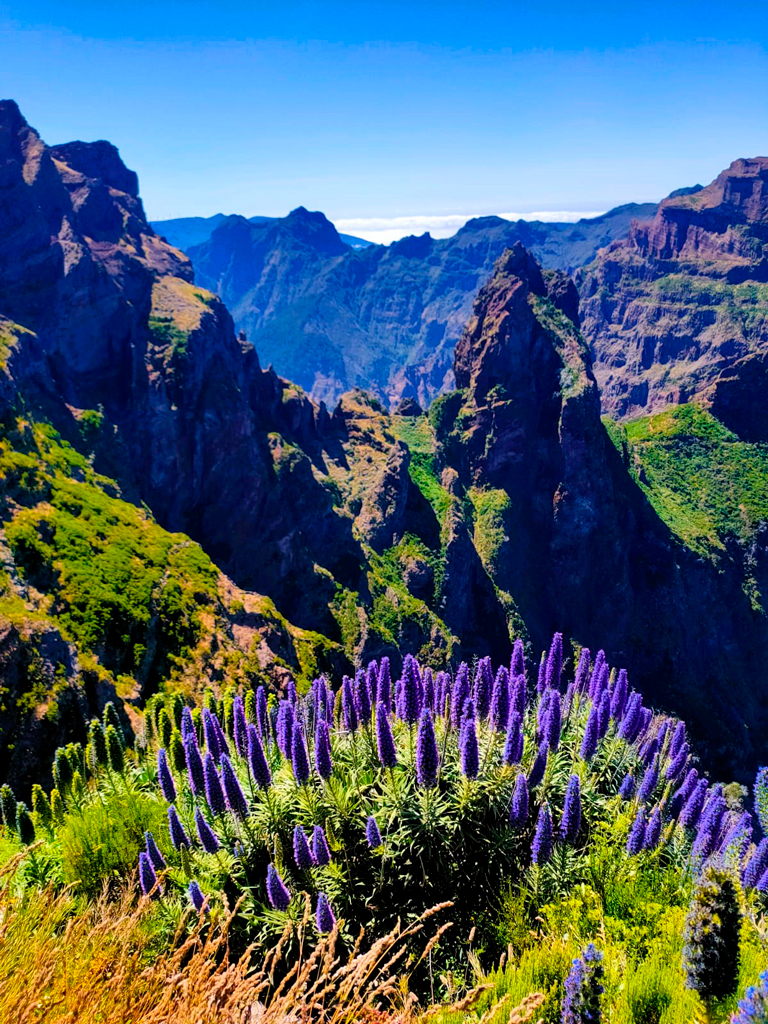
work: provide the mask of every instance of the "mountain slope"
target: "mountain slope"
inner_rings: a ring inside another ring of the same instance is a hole
[[[172,245],[185,251],[191,247],[202,244],[210,238],[216,228],[228,219],[228,215],[219,213],[207,218],[200,217],[176,218],[160,221],[152,221],[151,226],[156,233],[166,239]],[[339,236],[344,243],[352,248],[364,248],[373,244],[357,236],[340,233]],[[259,216],[248,218],[249,223],[259,225],[274,221],[278,218]]]
[[[736,161],[707,187],[690,194],[676,195],[662,202],[653,220],[634,223],[627,239],[616,242],[580,272],[578,279],[585,333],[593,347],[604,409],[612,415],[627,416],[660,409],[671,402],[684,403],[713,383],[723,371],[729,371],[748,356],[764,357],[768,349],[768,156]]]
[[[600,247],[627,233],[632,216],[651,215],[655,204],[629,204],[599,217],[573,223],[510,222],[496,216],[472,219],[451,239],[434,240],[428,235],[404,238],[389,245],[349,251],[324,216],[299,208],[284,219],[253,224],[234,216],[217,225],[207,240],[189,248],[197,281],[221,297],[264,361],[297,382],[317,399],[331,404],[349,387],[367,388],[394,405],[404,396],[416,397],[423,405],[452,385],[452,350],[471,311],[473,299],[505,249],[520,241],[546,266],[568,269],[592,258]]]

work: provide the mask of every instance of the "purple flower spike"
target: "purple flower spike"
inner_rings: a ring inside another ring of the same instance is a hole
[[[528,783],[530,788],[533,788],[541,782],[544,776],[547,764],[549,749],[545,740],[540,745],[535,759],[528,775]]]
[[[548,654],[545,672],[545,687],[550,688],[559,689],[561,684],[562,667],[563,659],[563,640],[562,633],[556,632],[553,637]]]
[[[220,843],[216,835],[206,821],[199,808],[195,809],[195,822],[199,840],[205,852],[211,854],[216,853],[220,847]]]
[[[539,694],[543,693],[546,688],[546,665],[547,657],[546,652],[542,652],[539,663],[537,683],[536,689]]]
[[[278,748],[285,759],[290,762],[292,754],[292,747],[293,731],[295,723],[295,715],[293,705],[288,700],[283,700],[279,704],[275,726],[276,737]]]
[[[259,686],[256,692],[256,709],[257,727],[259,731],[261,739],[265,742],[269,742],[269,727],[268,704],[265,690],[263,686]]]
[[[296,865],[299,870],[306,871],[313,867],[315,863],[307,838],[302,828],[297,825],[294,830],[293,839],[293,845],[294,857]]]
[[[589,698],[594,702],[599,695],[603,671],[606,666],[606,658],[605,653],[601,648],[598,652],[595,658],[589,683],[588,690]]]
[[[420,682],[417,663],[409,653],[404,659],[402,679],[403,683],[401,716],[405,722],[412,726],[418,719],[420,712]]]
[[[645,803],[650,800],[658,784],[659,778],[659,764],[658,757],[655,757],[652,764],[647,768],[640,786],[638,790],[638,799],[640,803]]]
[[[537,821],[531,854],[532,862],[539,865],[547,863],[551,857],[553,842],[553,830],[551,814],[548,804],[544,803],[540,809]]]
[[[760,842],[746,865],[743,874],[743,884],[745,889],[753,889],[768,867],[768,839],[764,838]]]
[[[139,878],[141,887],[145,896],[149,896],[153,899],[158,899],[161,894],[154,868],[147,853],[143,851],[139,854]]]
[[[698,823],[703,808],[709,782],[705,779],[701,779],[697,783],[691,794],[683,807],[678,820],[683,827],[691,829],[695,828]]]
[[[690,750],[688,744],[684,744],[668,765],[665,774],[665,780],[670,781],[676,780],[680,776],[687,766]]]
[[[527,822],[529,813],[529,793],[527,779],[524,774],[519,774],[517,777],[510,807],[509,817],[510,825],[514,828],[519,828]]]
[[[670,760],[673,760],[680,752],[685,742],[686,727],[684,722],[679,721],[676,726],[671,740],[668,753]]]
[[[245,757],[247,750],[247,724],[243,701],[239,694],[234,699],[233,706],[234,738],[235,745],[237,752],[240,757]]]
[[[699,776],[697,769],[691,768],[687,773],[683,783],[673,796],[668,809],[670,817],[674,818],[678,817],[681,811],[690,797],[698,782]]]
[[[176,789],[169,765],[165,749],[160,748],[157,755],[158,779],[161,791],[165,800],[169,803],[175,802],[176,798]]]
[[[507,765],[519,764],[523,755],[524,740],[522,729],[521,717],[516,710],[510,713],[503,755],[503,763]]]
[[[603,690],[597,705],[598,716],[597,714],[598,735],[600,739],[604,738],[607,732],[610,722],[610,692],[606,689]]]
[[[629,833],[626,846],[627,852],[630,856],[636,856],[642,849],[645,841],[646,823],[645,809],[640,807],[637,813]]]
[[[190,839],[185,830],[178,815],[177,809],[174,805],[170,805],[168,809],[168,814],[169,832],[172,843],[177,850],[184,846],[189,849],[191,845]]]
[[[557,751],[560,741],[561,723],[562,719],[561,706],[561,697],[560,693],[557,689],[549,690],[550,697],[543,725],[543,737],[552,751]]]
[[[379,760],[384,768],[394,768],[397,764],[397,756],[395,744],[387,712],[383,703],[378,703],[376,710],[376,737]]]
[[[271,772],[264,751],[260,736],[256,726],[249,724],[247,728],[248,742],[248,765],[254,781],[259,788],[265,790],[269,789],[272,783]]]
[[[344,726],[347,732],[352,733],[356,732],[358,725],[358,719],[356,703],[354,697],[354,692],[352,680],[348,676],[344,676],[341,689],[342,711]]]
[[[627,773],[623,779],[619,791],[619,796],[624,800],[629,800],[633,797],[635,790],[635,781],[633,776],[631,773]]]
[[[315,825],[313,830],[312,847],[312,853],[316,864],[320,867],[327,866],[331,861],[331,854],[323,828],[319,825]]]
[[[317,722],[315,737],[315,767],[318,774],[323,780],[327,781],[331,777],[333,769],[331,751],[330,736],[327,722],[321,717]]]
[[[460,764],[462,774],[469,779],[476,779],[479,771],[479,753],[475,719],[473,714],[466,716],[462,721],[459,738]],[[468,700],[468,704],[473,703]]]
[[[624,713],[628,695],[628,686],[627,673],[625,669],[620,669],[610,696],[610,713],[612,718],[616,721],[620,721]]]
[[[185,705],[182,710],[180,730],[183,741],[188,737],[187,736],[195,732],[194,721],[189,706]]]
[[[203,733],[206,750],[211,756],[216,763],[218,763],[221,751],[219,746],[218,733],[213,722],[213,714],[205,707],[202,712],[203,726]]]
[[[205,792],[205,780],[203,764],[195,733],[191,732],[184,741],[184,748],[190,786],[192,793],[196,796],[202,796]]]
[[[188,896],[193,907],[198,914],[204,911],[209,914],[208,900],[204,895],[197,881],[191,880],[188,887]]]
[[[296,782],[301,785],[308,781],[310,774],[310,769],[307,750],[301,726],[297,721],[293,729],[292,741],[292,769]]]
[[[226,810],[226,803],[223,790],[213,757],[210,752],[206,752],[204,763],[205,789],[206,801],[214,817],[224,814]]]
[[[508,724],[510,707],[509,695],[510,684],[507,669],[501,665],[496,674],[493,685],[490,708],[490,720],[493,730],[497,732],[505,730]]]
[[[146,852],[154,869],[157,871],[163,871],[167,866],[164,858],[157,846],[151,831],[145,831],[145,836]]]
[[[435,709],[435,680],[431,668],[427,667],[423,673],[423,706],[433,712]]]
[[[516,711],[522,720],[524,715],[527,698],[527,691],[525,677],[521,675],[514,678],[510,687],[510,711]]]
[[[328,933],[332,931],[336,924],[336,919],[330,904],[324,893],[319,893],[318,898],[316,912],[316,923],[318,932],[322,934]]]
[[[376,849],[382,846],[382,838],[374,816],[369,816],[366,823],[366,838],[369,848]]]
[[[645,830],[643,845],[644,849],[650,851],[656,849],[660,841],[662,825],[662,820],[660,807],[656,806],[652,812]]]
[[[457,671],[453,687],[451,711],[451,724],[453,729],[457,730],[460,728],[464,704],[469,694],[469,674],[468,666],[462,662]]]
[[[487,719],[489,711],[493,681],[490,657],[484,657],[479,662],[477,666],[472,694],[478,717],[481,721]]]
[[[385,655],[381,660],[379,668],[376,699],[376,703],[382,703],[388,712],[391,711],[392,695],[391,675],[389,658]]]
[[[587,720],[580,750],[580,755],[583,760],[588,762],[593,757],[597,749],[599,737],[599,713],[597,708],[593,705],[590,710]]]
[[[525,675],[524,650],[524,646],[522,640],[518,638],[514,642],[510,666],[510,677],[513,679]]]
[[[287,910],[291,899],[291,894],[274,866],[270,864],[267,871],[267,880],[266,884],[268,900],[273,908],[279,911],[283,911]]]
[[[358,718],[360,723],[370,723],[371,715],[371,707],[370,696],[366,677],[362,671],[359,671],[356,676],[354,691],[355,703]]]
[[[584,693],[588,685],[590,673],[590,649],[585,647],[581,651],[574,681],[576,692],[580,694]]]
[[[228,808],[237,819],[245,819],[249,813],[248,805],[241,786],[233,767],[227,755],[222,753],[221,762],[223,787]]]
[[[639,694],[633,692],[628,699],[623,718],[618,733],[619,737],[623,739],[628,743],[632,743],[638,735],[642,721],[642,713],[641,698]]]
[[[416,773],[418,785],[425,788],[431,788],[436,784],[439,761],[439,756],[431,710],[425,708],[422,712],[418,729],[416,745]]]
[[[581,826],[582,814],[581,805],[580,782],[578,775],[574,774],[570,776],[566,790],[560,831],[562,839],[568,842],[574,842],[578,836]]]

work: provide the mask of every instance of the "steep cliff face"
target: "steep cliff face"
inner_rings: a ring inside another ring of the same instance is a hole
[[[750,355],[768,352],[768,156],[736,161],[705,189],[663,200],[653,220],[634,223],[627,240],[614,242],[578,275],[584,333],[593,347],[604,411],[614,416],[629,416],[686,401],[712,383],[723,370]]]

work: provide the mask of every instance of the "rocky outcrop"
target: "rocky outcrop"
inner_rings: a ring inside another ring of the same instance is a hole
[[[768,156],[736,161],[706,188],[665,199],[652,220],[635,222],[626,240],[614,242],[578,274],[583,330],[592,346],[605,413],[623,418],[686,401],[709,386],[726,368],[751,355],[768,351]]]

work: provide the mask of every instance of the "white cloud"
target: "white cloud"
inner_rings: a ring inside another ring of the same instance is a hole
[[[418,235],[428,232],[435,238],[443,238],[452,236],[471,218],[485,214],[454,214],[450,215],[419,215],[384,218],[341,218],[334,221],[336,228],[343,233],[360,236],[372,242],[386,244],[408,235]],[[498,214],[501,218],[512,221],[521,219],[530,221],[565,222],[574,222],[580,219],[600,216],[604,211],[557,211],[507,212]]]

